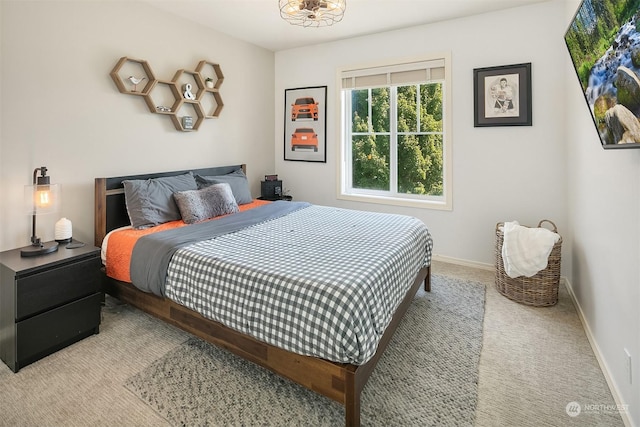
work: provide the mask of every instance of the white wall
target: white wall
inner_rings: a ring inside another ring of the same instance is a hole
[[[274,171],[274,114],[272,110],[274,91],[274,53],[172,16],[143,2],[79,1],[8,1],[2,0],[0,28],[2,66],[0,70],[2,121],[0,144],[0,217],[0,250],[28,245],[30,233],[30,219],[22,212],[23,186],[31,182],[33,169],[43,165],[48,167],[52,181],[62,185],[62,211],[38,218],[38,235],[46,240],[53,239],[53,223],[64,215],[72,221],[74,237],[93,243],[94,177],[101,177],[247,162],[253,192],[259,196],[259,177]],[[197,132],[177,132],[168,117],[150,113],[142,98],[119,93],[109,74],[121,56],[147,60],[157,78],[170,79],[178,69],[194,69],[201,59],[219,63],[225,76],[221,94],[225,106],[219,118],[206,120]]]
[[[494,263],[495,225],[499,221],[519,220],[522,224],[535,225],[542,219],[552,219],[562,233],[567,230],[566,181],[564,168],[565,148],[563,137],[563,69],[557,68],[565,53],[561,44],[562,15],[557,13],[558,5],[551,3],[544,3],[537,6],[513,9],[479,16],[276,53],[276,168],[294,197],[316,203],[368,210],[392,211],[416,216],[429,225],[434,238],[434,250],[438,255],[490,265]],[[451,51],[453,83],[453,211],[440,211],[417,208],[396,208],[373,204],[336,200],[338,133],[336,79],[336,68],[347,65],[365,63],[388,58],[401,58],[443,51]],[[514,64],[532,62],[533,106],[533,127],[473,128],[473,68]],[[327,142],[328,160],[326,164],[283,161],[284,89],[317,85],[328,85]],[[545,21],[545,32],[539,31],[539,20]],[[568,269],[569,259],[563,267]]]
[[[566,132],[564,140],[567,148],[568,214],[573,251],[570,255],[572,259],[571,284],[594,342],[600,351],[601,361],[610,375],[609,379],[624,401],[631,405],[629,413],[636,425],[640,425],[640,163],[640,150],[603,150],[568,55],[563,60],[566,78]],[[564,21],[569,23],[580,4],[580,0],[569,0],[563,12]],[[624,349],[628,349],[633,358],[633,385],[629,384]]]

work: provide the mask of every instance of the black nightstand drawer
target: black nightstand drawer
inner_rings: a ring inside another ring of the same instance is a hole
[[[93,257],[69,265],[65,265],[25,277],[17,279],[16,288],[17,301],[16,312],[16,321],[21,319],[94,293],[100,291],[100,257]]]
[[[15,371],[30,363],[97,332],[101,320],[100,309],[102,298],[101,292],[89,296],[17,323],[16,328],[17,351]]]
[[[99,333],[103,295],[101,287],[101,265],[99,248],[76,241],[75,248],[61,247],[56,251],[42,256],[21,257],[21,248],[0,252],[0,358],[15,373],[22,367],[91,335]]]

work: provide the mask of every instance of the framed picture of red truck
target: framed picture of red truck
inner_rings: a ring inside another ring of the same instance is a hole
[[[284,160],[315,162],[326,162],[326,100],[327,86],[316,86],[303,88],[285,89],[285,110],[284,115],[285,119],[284,134]]]

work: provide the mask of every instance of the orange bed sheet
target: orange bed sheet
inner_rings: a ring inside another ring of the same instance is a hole
[[[106,273],[108,277],[125,282],[130,282],[130,263],[133,249],[138,239],[149,234],[189,225],[180,220],[176,220],[153,227],[139,230],[133,229],[124,229],[115,231],[109,234],[106,251]],[[251,203],[245,204],[238,206],[241,212],[261,206],[272,202],[256,199]],[[210,219],[213,220],[223,217],[222,216]]]

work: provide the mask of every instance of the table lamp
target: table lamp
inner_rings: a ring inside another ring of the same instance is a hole
[[[34,169],[32,185],[25,186],[25,200],[28,204],[27,211],[32,217],[32,228],[31,245],[21,249],[21,257],[27,257],[38,256],[54,252],[58,250],[58,242],[42,242],[40,238],[36,236],[36,216],[42,214],[51,213],[57,211],[60,199],[60,191],[59,184],[50,184],[50,177],[46,175],[47,169],[45,166]],[[41,175],[38,175],[39,170]]]

